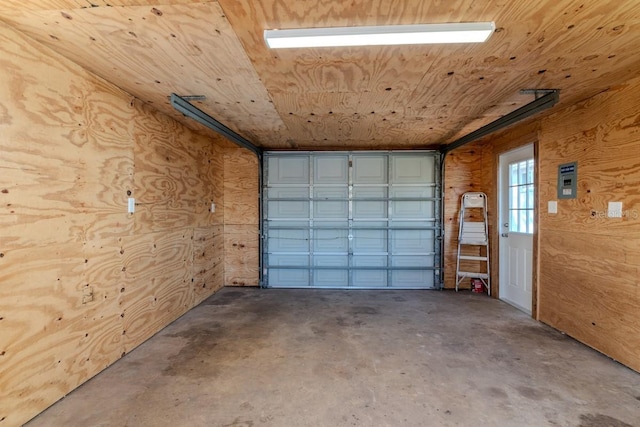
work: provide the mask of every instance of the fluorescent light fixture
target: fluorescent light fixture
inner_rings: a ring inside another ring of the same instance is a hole
[[[496,28],[494,22],[476,22],[472,23],[451,23],[429,24],[385,26],[339,27],[299,29],[264,30],[264,38],[269,48],[294,48],[325,47],[420,44],[463,43],[478,43],[486,41]]]

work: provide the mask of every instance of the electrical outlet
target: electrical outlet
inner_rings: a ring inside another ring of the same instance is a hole
[[[622,202],[609,202],[608,205],[608,217],[611,218],[622,218]]]

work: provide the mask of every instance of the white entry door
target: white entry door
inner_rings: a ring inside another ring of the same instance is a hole
[[[533,145],[529,145],[500,155],[500,236],[499,247],[500,251],[499,293],[500,299],[530,314],[532,307],[532,275],[534,216],[534,158]]]

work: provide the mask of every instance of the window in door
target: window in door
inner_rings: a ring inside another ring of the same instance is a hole
[[[519,233],[533,234],[534,208],[534,159],[529,159],[509,164],[509,190],[510,194],[509,213],[509,231]]]

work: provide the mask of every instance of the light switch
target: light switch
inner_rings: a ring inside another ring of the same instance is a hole
[[[210,209],[211,213],[214,213],[215,211],[215,203],[212,202],[211,204],[211,208]]]
[[[128,213],[134,213],[135,209],[135,198],[128,198]]]
[[[548,213],[553,214],[557,214],[557,201],[553,200],[555,201],[548,201]]]
[[[622,216],[622,202],[609,202],[608,205],[608,217],[611,218],[621,218]]]

